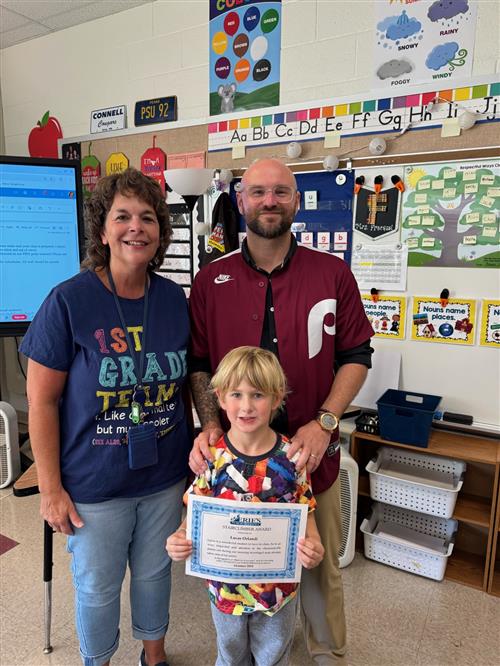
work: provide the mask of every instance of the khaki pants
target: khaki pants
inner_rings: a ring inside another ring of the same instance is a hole
[[[314,514],[325,551],[324,559],[319,566],[311,570],[303,569],[300,592],[301,604],[301,616],[307,649],[314,662],[323,666],[330,664],[345,664],[346,640],[346,629],[342,580],[338,562],[338,554],[340,550],[342,530],[341,525],[340,492],[340,476],[334,484],[321,494],[316,495],[317,507]]]

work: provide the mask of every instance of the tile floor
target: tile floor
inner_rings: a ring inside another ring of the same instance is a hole
[[[437,583],[372,562],[357,554],[354,561],[343,573],[344,579],[349,640],[348,662],[352,666],[445,666],[500,666],[500,599],[450,582]],[[78,666],[80,662],[73,622],[73,596],[64,536],[56,535],[54,539],[54,566],[52,635],[53,653],[47,656],[42,653],[43,641],[42,522],[38,516],[38,497],[15,498],[10,489],[0,490],[0,533],[18,543],[0,556],[0,666]],[[171,666],[208,666],[214,663],[215,644],[206,595],[201,580],[183,576],[183,565],[175,565],[168,650]],[[121,646],[112,662],[113,666],[136,666],[140,647],[130,636],[130,619],[125,592],[123,601]],[[310,662],[303,647],[298,625],[291,661],[292,666],[309,666]]]

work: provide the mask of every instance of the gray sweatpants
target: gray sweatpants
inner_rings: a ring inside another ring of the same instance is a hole
[[[215,666],[286,666],[289,662],[289,658],[295,630],[297,610],[297,596],[284,606],[273,616],[267,616],[262,611],[238,616],[223,613],[210,603],[213,620],[217,635],[218,654]]]

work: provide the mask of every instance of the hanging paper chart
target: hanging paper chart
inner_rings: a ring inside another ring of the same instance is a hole
[[[166,161],[165,153],[155,145],[156,141],[156,134],[153,137],[153,146],[147,149],[141,157],[141,169],[142,173],[157,181],[160,185],[165,194],[165,182],[164,173]]]
[[[499,250],[500,172],[498,161],[486,160],[479,162],[464,162],[447,164],[426,164],[405,167],[405,191],[403,195],[402,240],[406,243],[409,253],[408,265],[431,267],[500,268],[500,254]]]
[[[111,175],[115,173],[119,173],[125,171],[129,165],[129,161],[127,157],[121,152],[117,152],[110,155],[106,162],[106,175]]]
[[[91,154],[91,150],[92,142],[89,142],[88,153],[81,161],[82,173],[83,193],[85,197],[88,197],[94,190],[101,175],[101,166],[99,161],[95,156]]]

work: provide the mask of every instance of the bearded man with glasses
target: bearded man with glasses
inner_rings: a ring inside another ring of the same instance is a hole
[[[274,159],[262,159],[252,164],[244,174],[237,196],[238,207],[246,222],[247,236],[240,249],[211,263],[197,274],[191,291],[190,304],[192,339],[189,368],[192,392],[203,431],[194,442],[189,464],[196,474],[203,474],[211,457],[208,446],[216,443],[227,424],[209,389],[211,377],[222,357],[233,348],[244,345],[260,346],[275,353],[285,370],[290,392],[271,425],[274,430],[293,437],[288,457],[298,454],[297,469],[306,466],[311,475],[313,490],[317,501],[316,520],[325,551],[323,562],[315,569],[302,571],[301,615],[308,652],[316,665],[345,664],[346,636],[342,582],[338,562],[341,539],[340,484],[338,477],[340,458],[338,420],[359,391],[371,366],[370,340],[373,330],[365,315],[357,285],[348,265],[334,255],[299,245],[291,231],[291,225],[300,206],[300,197],[294,175],[283,163]]]

